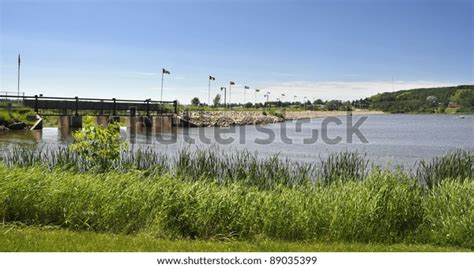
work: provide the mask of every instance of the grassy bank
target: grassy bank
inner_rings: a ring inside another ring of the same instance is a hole
[[[28,120],[28,116],[33,116],[36,114],[33,110],[33,109],[25,107],[20,104],[16,103],[8,103],[4,101],[0,101],[0,125],[8,126],[10,124],[17,122],[23,122],[29,124],[33,124],[34,122]],[[12,105],[10,106],[7,105]]]
[[[72,231],[50,227],[31,227],[11,225],[0,225],[0,251],[5,252],[163,252],[167,251],[172,252],[349,252],[437,252],[470,251],[469,249],[457,247],[448,247],[419,244],[369,244],[292,242],[265,240],[261,240],[249,242],[241,241],[191,240],[165,240],[143,235],[124,235],[104,234],[82,231]]]
[[[221,183],[209,180],[191,180],[171,175],[150,175],[145,171],[133,170],[122,172],[80,173],[42,166],[8,167],[2,164],[0,168],[0,215],[4,222],[21,222],[28,225],[53,225],[74,230],[85,230],[118,234],[145,234],[153,237],[171,239],[233,239],[249,241],[261,238],[275,240],[341,243],[417,243],[474,248],[474,213],[472,201],[474,194],[474,182],[471,177],[464,179],[447,178],[438,182],[429,188],[423,187],[415,180],[402,173],[373,170],[364,180],[340,180],[327,184],[305,184],[290,186],[279,184],[271,188],[262,188],[243,182]]]

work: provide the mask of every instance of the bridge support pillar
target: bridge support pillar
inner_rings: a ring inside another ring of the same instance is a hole
[[[153,116],[152,119],[152,125],[153,129],[156,133],[171,132],[171,131],[173,124],[172,116],[167,116],[163,115],[161,116]]]
[[[58,128],[61,129],[69,129],[70,125],[70,119],[69,121],[70,117],[68,116],[59,116],[58,121]]]
[[[103,115],[100,115],[96,116],[96,124],[103,127],[107,127],[109,120],[109,116]]]
[[[63,129],[78,128],[82,128],[82,116],[59,116],[58,123],[58,128]]]
[[[137,133],[144,134],[146,135],[147,139],[150,138],[150,140],[146,143],[151,143],[152,124],[152,120],[150,117],[146,116],[131,116],[127,117],[127,132],[129,135],[130,141],[133,145],[134,142],[135,144]]]
[[[71,116],[70,121],[70,127],[73,128],[82,128],[83,123],[82,116],[75,115],[77,116]]]
[[[175,115],[173,115],[172,118],[172,127],[178,127],[180,123],[180,119]]]
[[[147,116],[129,116],[127,119],[127,128],[133,132],[138,131],[140,132],[152,127],[153,123],[151,118]]]

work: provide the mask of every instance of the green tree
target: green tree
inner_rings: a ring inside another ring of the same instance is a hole
[[[221,100],[221,95],[219,94],[217,94],[213,100],[213,104],[215,107],[220,106]]]
[[[191,100],[191,104],[194,106],[199,106],[200,105],[200,101],[199,98],[195,97]]]
[[[322,99],[318,99],[314,101],[313,104],[316,105],[324,105],[324,101],[320,100]]]

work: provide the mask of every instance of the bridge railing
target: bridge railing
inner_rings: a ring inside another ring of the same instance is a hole
[[[0,101],[18,101],[22,99],[25,95],[25,92],[20,92],[4,91],[0,91]]]
[[[31,108],[37,113],[45,115],[117,115],[129,115],[132,113],[141,114],[150,116],[156,114],[177,113],[178,106],[176,101],[157,101],[149,99],[142,100],[120,99],[113,98],[111,99],[100,98],[60,97],[49,97],[40,95],[15,97],[13,96],[0,95],[0,99],[4,99],[10,101],[15,99],[21,99],[24,106]]]

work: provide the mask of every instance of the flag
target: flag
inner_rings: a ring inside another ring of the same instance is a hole
[[[260,89],[255,89],[255,92],[260,92]]]
[[[209,80],[215,80],[215,77],[209,76]]]
[[[21,63],[20,54],[18,54],[18,65],[19,67]]]
[[[244,89],[249,89],[249,86],[244,86]]]
[[[235,85],[235,82],[231,81],[230,80],[230,85]]]
[[[163,74],[170,74],[170,71],[167,70],[163,68],[162,71]]]

